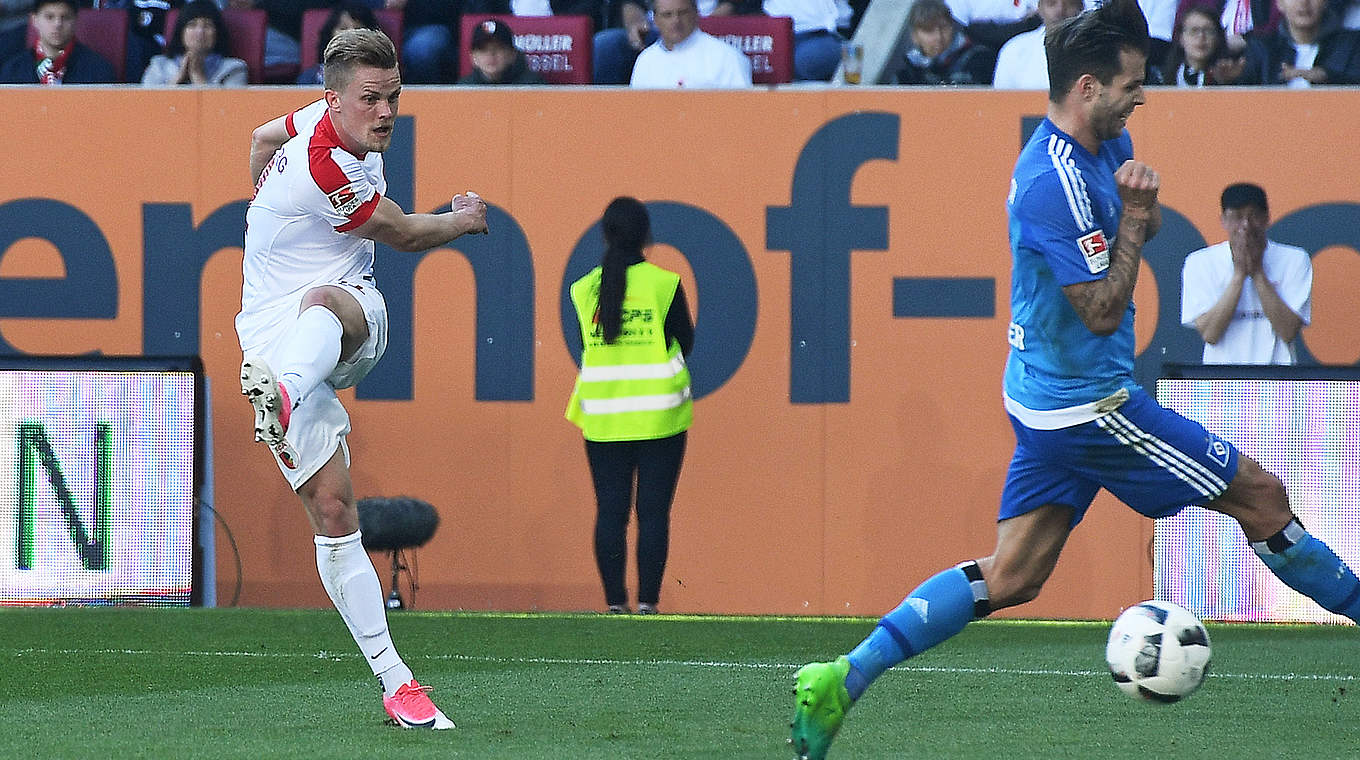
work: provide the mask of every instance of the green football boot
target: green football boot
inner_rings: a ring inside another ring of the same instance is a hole
[[[833,739],[841,726],[852,701],[844,684],[850,665],[846,656],[840,656],[834,662],[812,663],[804,666],[796,673],[795,710],[791,728],[791,742],[797,760],[823,760]]]

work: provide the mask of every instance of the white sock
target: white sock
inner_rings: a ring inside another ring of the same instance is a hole
[[[298,317],[283,345],[280,353],[284,358],[276,370],[278,383],[284,386],[292,405],[296,407],[307,394],[331,374],[339,363],[343,327],[337,316],[324,306],[314,305],[304,310]]]
[[[381,585],[372,563],[362,546],[360,532],[339,537],[314,536],[318,569],[324,587],[359,647],[372,671],[382,682],[385,695],[391,696],[399,686],[412,680],[413,676],[396,651],[390,637]]]

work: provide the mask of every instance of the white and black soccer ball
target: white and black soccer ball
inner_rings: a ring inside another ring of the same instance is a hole
[[[1135,698],[1163,702],[1174,702],[1188,696],[1201,686],[1206,677],[1211,656],[1210,639],[1205,627],[1193,613],[1173,603],[1150,599],[1128,608],[1113,622],[1106,648],[1106,659],[1114,681],[1123,692]]]

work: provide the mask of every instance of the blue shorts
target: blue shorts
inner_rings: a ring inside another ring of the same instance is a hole
[[[1018,441],[1002,494],[999,520],[1022,515],[1049,503],[1073,507],[1072,526],[1080,522],[1099,489],[1103,487],[1138,512],[1154,519],[1175,514],[1187,505],[1202,505],[1223,494],[1237,469],[1239,453],[1230,443],[1208,432],[1203,426],[1161,406],[1141,389],[1134,389],[1122,407],[1093,421],[1057,430],[1032,430],[1010,417]]]

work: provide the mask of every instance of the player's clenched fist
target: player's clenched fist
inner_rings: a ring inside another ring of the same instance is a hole
[[[1160,177],[1157,172],[1141,162],[1131,159],[1124,162],[1114,173],[1114,178],[1126,208],[1150,209],[1156,205],[1158,192],[1160,187]]]
[[[480,234],[489,232],[486,218],[487,206],[477,193],[469,191],[465,194],[455,195],[451,202],[451,211],[464,217],[467,222],[466,232],[470,234]]]

